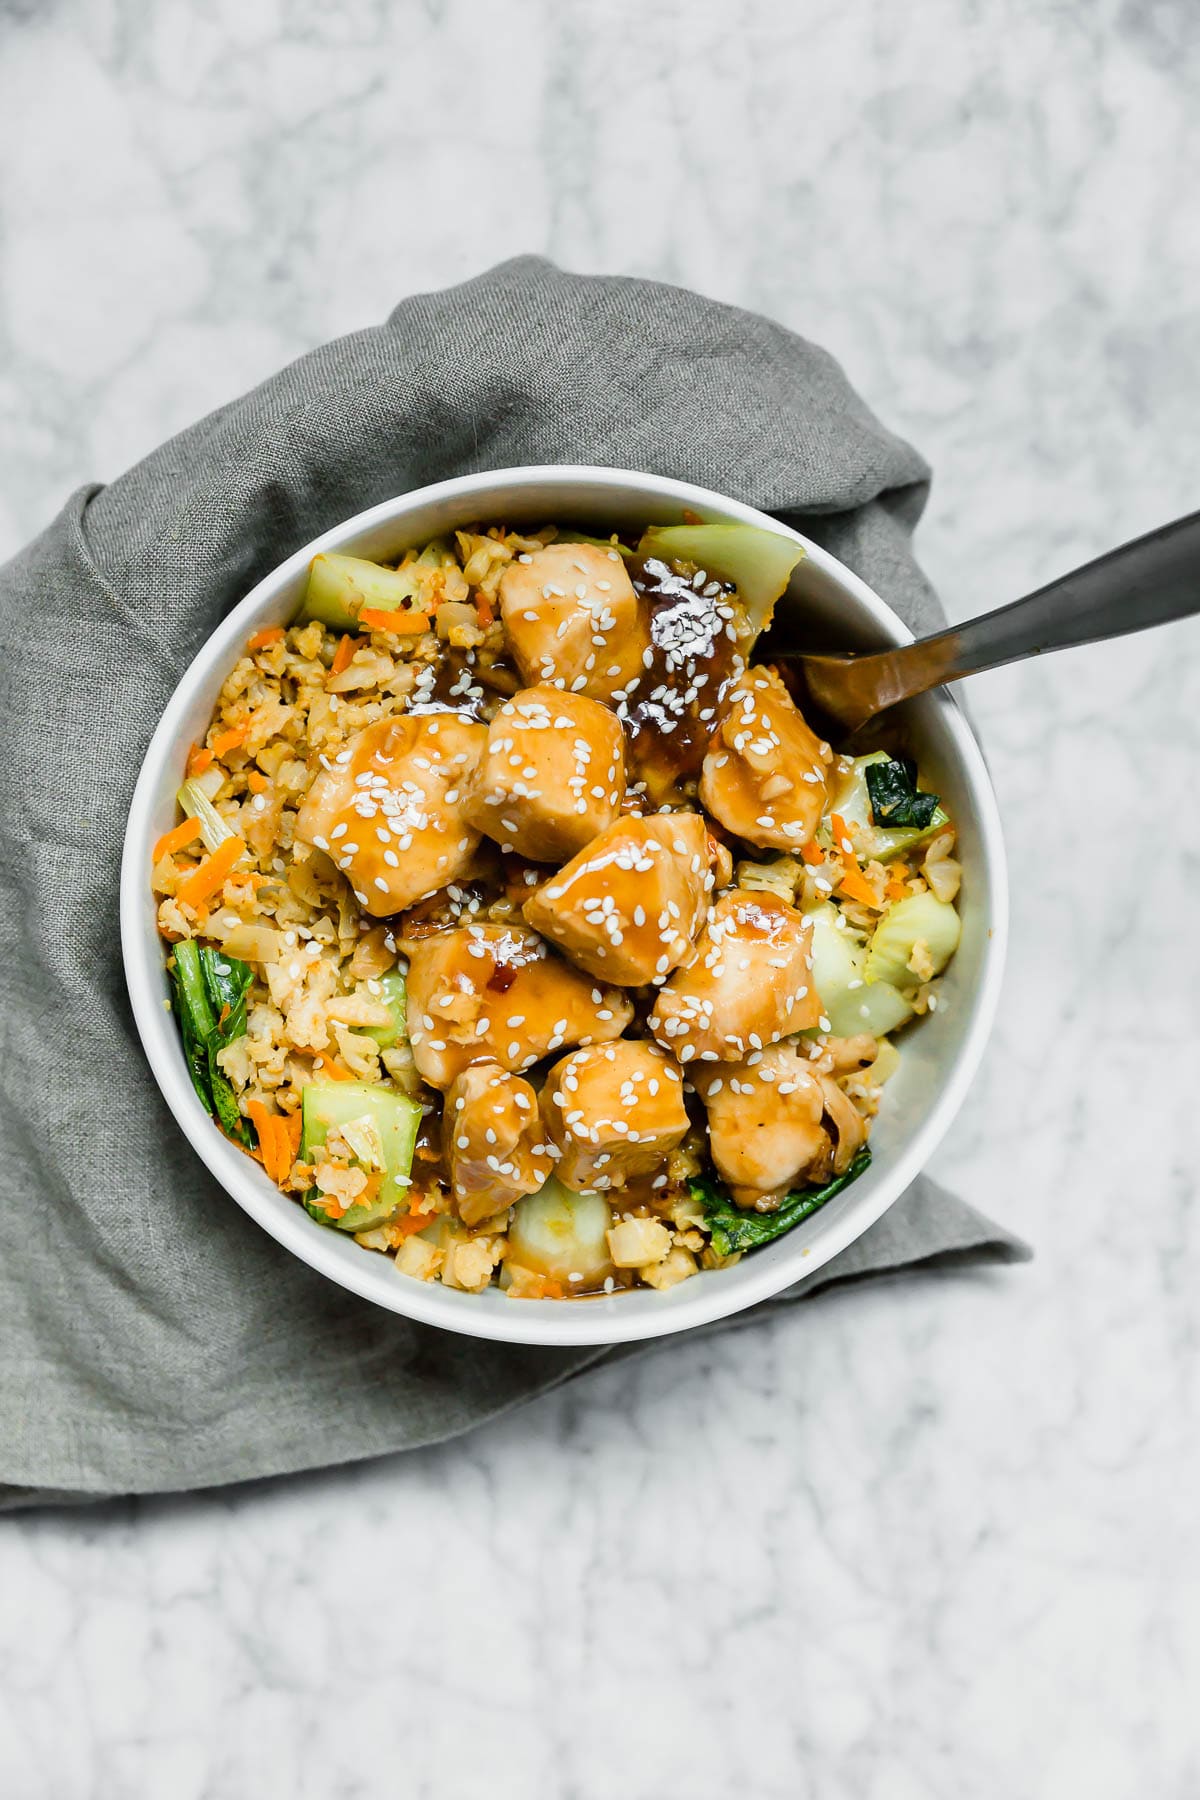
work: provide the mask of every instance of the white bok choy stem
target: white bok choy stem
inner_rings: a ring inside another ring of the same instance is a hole
[[[758,637],[770,623],[775,603],[786,590],[792,572],[805,555],[803,547],[787,536],[740,523],[704,523],[648,528],[638,544],[639,556],[691,562],[707,573],[735,584],[747,610],[747,629],[739,636],[739,649],[747,656]]]
[[[226,840],[237,835],[221,816],[198,782],[189,778],[178,791],[177,800],[184,813],[199,822],[203,841],[207,850],[212,853]]]

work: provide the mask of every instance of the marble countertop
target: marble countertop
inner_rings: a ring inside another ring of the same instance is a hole
[[[718,1342],[680,1343],[589,1379],[466,1441],[374,1466],[212,1495],[15,1518],[0,1524],[0,1791],[9,1799],[433,1796],[839,1800],[1182,1800],[1200,1790],[1195,1700],[1200,1681],[1200,1317],[1195,1138],[1200,980],[1195,959],[1200,628],[1193,624],[981,679],[972,690],[1008,827],[1015,928],[1002,1014],[986,1063],[935,1171],[1037,1247],[1028,1268],[922,1277],[833,1295]],[[458,279],[516,250],[541,250],[576,268],[656,274],[762,310],[830,347],[877,411],[930,455],[937,477],[918,549],[954,614],[983,609],[1197,503],[1200,42],[1184,4],[1018,6],[694,0],[554,6],[545,0],[429,4],[66,0],[0,9],[0,551],[32,534],[77,482],[112,475],[162,437],[320,340],[380,317],[402,293]]]

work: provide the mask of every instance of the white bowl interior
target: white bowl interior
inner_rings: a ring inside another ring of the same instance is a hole
[[[872,1130],[873,1161],[865,1175],[792,1232],[725,1271],[702,1273],[665,1294],[643,1290],[573,1303],[509,1300],[495,1288],[472,1296],[400,1276],[387,1260],[313,1220],[221,1135],[201,1107],[190,1084],[173,1020],[162,1004],[169,988],[148,880],[152,842],[172,824],[188,746],[204,734],[224,678],[250,632],[293,616],[313,553],[333,548],[385,558],[445,530],[477,521],[535,525],[550,521],[625,532],[695,514],[786,529],[755,510],[688,484],[630,472],[561,466],[469,476],[395,499],[346,522],[302,549],[261,582],[215,631],[180,682],[149,747],[130,813],[122,876],[122,944],[135,1016],[152,1069],[190,1142],[229,1193],[284,1246],[347,1288],[389,1309],[457,1331],[500,1340],[563,1345],[618,1342],[676,1332],[740,1310],[811,1274],[869,1227],[913,1179],[949,1125],[976,1068],[993,1016],[1003,960],[1007,913],[1004,853],[994,798],[979,749],[960,711],[945,693],[929,695],[898,710],[896,717],[957,822],[964,870],[961,945],[944,978],[939,1011],[909,1026],[899,1039],[903,1057]],[[818,546],[801,537],[807,552],[780,607],[798,606],[818,638],[868,648],[910,639],[904,624],[866,585]]]

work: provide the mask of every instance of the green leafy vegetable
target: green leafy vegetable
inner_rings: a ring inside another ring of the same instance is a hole
[[[922,827],[881,827],[874,818],[867,779],[868,771],[893,761],[886,751],[875,751],[853,760],[845,776],[831,791],[824,818],[817,834],[819,843],[826,849],[832,846],[832,815],[837,814],[850,826],[861,858],[887,863],[935,833],[948,823],[948,814],[939,804]]]
[[[710,1177],[695,1178],[688,1184],[692,1197],[703,1207],[715,1251],[722,1256],[757,1248],[785,1234],[820,1208],[863,1173],[871,1161],[870,1148],[864,1145],[845,1172],[820,1188],[796,1190],[788,1194],[775,1212],[763,1213],[738,1207],[720,1182]]]
[[[252,1127],[241,1115],[233,1087],[217,1062],[218,1052],[246,1032],[246,994],[253,976],[249,965],[189,940],[176,945],[171,979],[185,1057],[194,1088],[205,1107],[228,1135],[249,1148],[256,1142]]]
[[[939,806],[939,796],[917,789],[917,765],[908,758],[890,758],[870,763],[864,770],[874,822],[878,827],[909,827],[924,831],[929,826]]]

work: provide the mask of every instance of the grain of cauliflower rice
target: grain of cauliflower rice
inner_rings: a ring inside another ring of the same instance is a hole
[[[889,1034],[936,1003],[935,981],[959,943],[954,826],[911,762],[884,751],[840,757],[808,727],[781,672],[749,658],[802,550],[785,537],[734,524],[651,528],[637,545],[492,525],[407,552],[395,568],[335,554],[313,559],[303,608],[292,625],[256,631],[226,680],[204,742],[190,750],[178,824],[155,847],[152,881],[185,1054],[197,1092],[217,1124],[319,1223],[393,1259],[399,1274],[477,1293],[495,1282],[513,1298],[581,1298],[639,1286],[661,1289],[729,1264],[805,1219],[866,1167],[869,1127],[897,1058]]]

